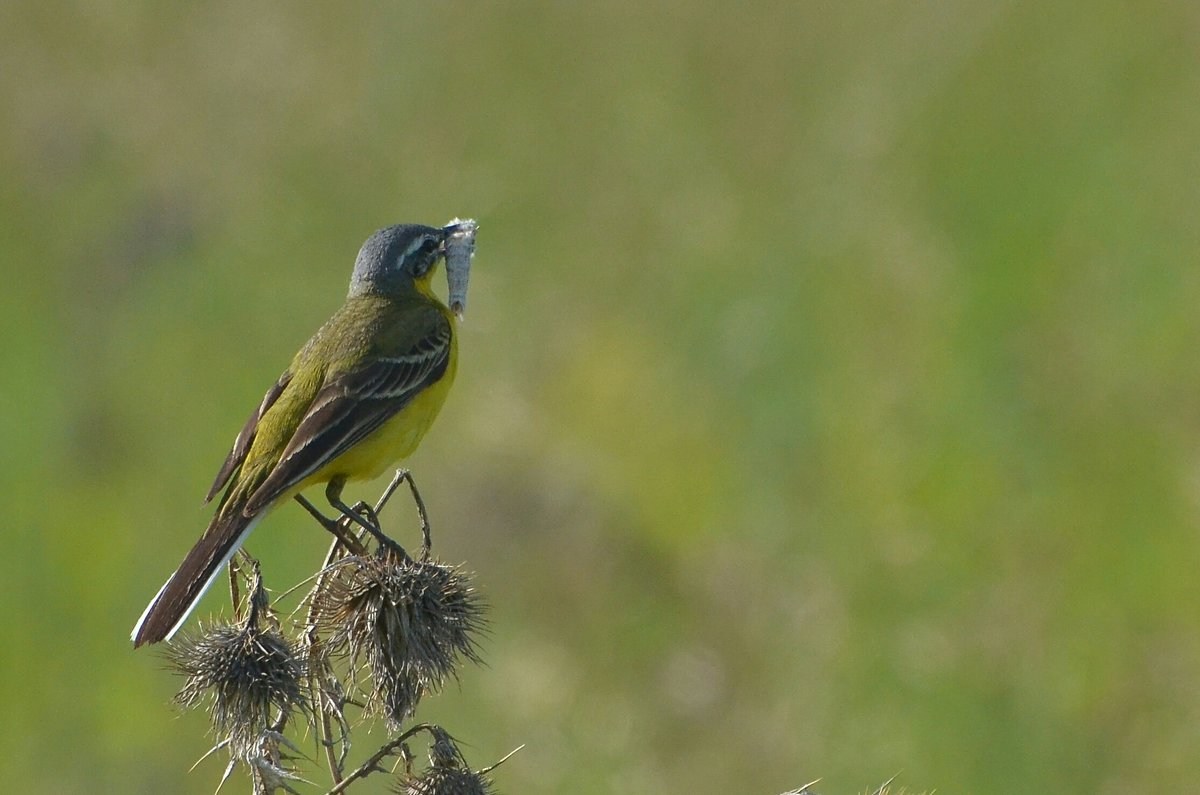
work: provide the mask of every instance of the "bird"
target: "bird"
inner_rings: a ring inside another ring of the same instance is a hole
[[[299,351],[250,416],[236,438],[207,495],[205,503],[222,494],[205,532],[145,609],[130,635],[135,647],[170,639],[182,626],[212,583],[265,514],[312,485],[326,484],[326,497],[333,508],[380,536],[377,529],[343,502],[340,495],[347,482],[372,479],[412,454],[439,413],[455,376],[457,363],[456,323],[461,319],[462,303],[451,296],[452,310],[435,295],[430,284],[439,262],[447,257],[447,242],[461,231],[457,221],[443,228],[404,223],[380,229],[367,239],[357,255],[346,300]]]

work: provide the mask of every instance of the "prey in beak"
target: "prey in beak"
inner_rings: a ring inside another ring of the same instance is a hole
[[[456,219],[447,224],[443,229],[446,234],[444,246],[447,279],[449,291],[449,307],[459,321],[463,319],[465,309],[471,262],[475,248],[475,235],[479,225],[472,219]]]

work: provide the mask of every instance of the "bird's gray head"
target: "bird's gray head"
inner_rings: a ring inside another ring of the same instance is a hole
[[[350,295],[395,292],[430,274],[439,259],[445,255],[446,229],[410,224],[402,224],[381,229],[368,238],[358,253],[350,285]]]

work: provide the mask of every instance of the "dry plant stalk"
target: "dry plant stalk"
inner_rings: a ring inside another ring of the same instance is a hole
[[[224,748],[231,756],[222,781],[240,764],[248,768],[254,793],[297,792],[295,786],[312,783],[298,776],[297,763],[307,758],[286,735],[296,715],[304,718],[298,731],[310,731],[318,743],[333,786],[326,795],[345,792],[352,784],[385,769],[384,759],[396,758],[398,792],[420,795],[491,794],[490,768],[475,772],[467,765],[452,737],[441,727],[421,723],[403,729],[424,696],[438,692],[468,662],[479,663],[478,637],[486,629],[485,606],[466,571],[431,558],[431,534],[424,504],[408,471],[400,470],[374,506],[360,504],[354,508],[377,528],[379,515],[399,484],[407,480],[418,510],[423,546],[418,560],[389,539],[376,540],[346,517],[336,522],[317,520],[336,536],[320,569],[309,580],[313,586],[293,614],[303,612],[303,620],[291,637],[282,632],[275,608],[294,588],[270,602],[258,563],[243,553],[244,564],[230,568],[235,620],[213,622],[169,644],[166,656],[172,668],[186,679],[175,700],[187,708],[207,706],[217,744],[209,753]],[[346,772],[355,725],[380,716],[393,737],[354,770]],[[408,742],[423,732],[431,742],[428,769],[415,774]],[[348,707],[360,710],[355,721],[346,716]],[[245,579],[244,599],[237,581]]]

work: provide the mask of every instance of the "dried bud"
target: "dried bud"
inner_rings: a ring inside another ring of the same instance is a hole
[[[477,772],[470,769],[454,741],[441,727],[431,726],[429,730],[434,739],[429,752],[430,767],[419,776],[408,775],[402,778],[397,793],[401,795],[493,795],[493,783],[487,775],[491,768]]]
[[[262,736],[269,731],[273,708],[285,717],[295,710],[308,711],[304,688],[306,665],[297,648],[277,632],[261,628],[252,619],[241,626],[215,625],[203,627],[195,634],[185,634],[169,645],[166,656],[171,666],[187,679],[175,700],[185,707],[194,708],[207,700],[214,731],[218,737],[227,738],[234,758],[249,759],[259,756],[257,748]]]
[[[418,777],[405,777],[396,792],[402,795],[493,795],[492,782],[488,777],[465,768],[430,768]]]
[[[340,562],[314,597],[314,615],[331,651],[347,653],[356,672],[365,669],[370,681],[365,687],[367,708],[384,716],[394,730],[413,713],[422,695],[439,690],[464,658],[479,663],[474,636],[484,628],[483,607],[466,574],[456,568],[433,561],[421,561],[384,554],[378,557],[352,557]]]

